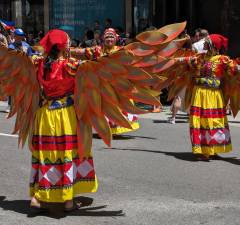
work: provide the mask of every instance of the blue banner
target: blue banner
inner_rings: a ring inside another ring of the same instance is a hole
[[[82,39],[85,31],[89,28],[93,28],[95,19],[99,21],[103,30],[104,28],[104,22],[106,18],[110,18],[113,22],[113,27],[119,26],[124,28],[125,22],[125,3],[124,5],[125,0],[119,0],[115,1],[109,0],[50,0],[50,28],[57,28],[64,27],[63,29],[69,33],[72,38]]]

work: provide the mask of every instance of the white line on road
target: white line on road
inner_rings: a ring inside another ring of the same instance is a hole
[[[13,137],[18,138],[18,135],[9,134],[5,133],[0,133],[0,137],[1,136]]]

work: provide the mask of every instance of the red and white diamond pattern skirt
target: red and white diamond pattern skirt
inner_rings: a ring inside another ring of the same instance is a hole
[[[76,128],[77,122],[75,112],[73,106],[52,110],[48,109],[48,104],[39,109],[36,115],[33,139],[32,163],[32,167],[30,181],[30,192],[31,196],[35,196],[38,200],[46,202],[64,202],[72,199],[76,196],[85,193],[96,192],[98,185],[94,167],[93,158],[90,150],[84,155],[83,159],[80,160],[77,150],[77,141]]]
[[[226,118],[226,113],[224,101],[222,93],[220,89],[207,88],[199,86],[195,86],[193,92],[192,103],[190,111],[190,134],[192,145],[192,150],[194,154],[213,155],[219,153],[223,153],[228,152],[232,150],[231,140],[227,117]]]

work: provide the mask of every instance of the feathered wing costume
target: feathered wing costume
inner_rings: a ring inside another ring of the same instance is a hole
[[[79,65],[77,61],[70,59],[60,59],[52,63],[52,69],[46,74],[44,67],[45,59],[32,60],[22,53],[15,51],[10,51],[4,47],[0,46],[0,92],[12,97],[13,103],[9,117],[16,115],[16,120],[14,133],[19,133],[19,144],[23,145],[29,135],[29,144],[32,154],[31,195],[41,201],[52,202],[62,202],[72,199],[75,195],[85,192],[93,192],[97,190],[97,184],[91,151],[92,145],[92,126],[107,145],[111,143],[111,133],[107,117],[118,125],[128,128],[132,128],[122,113],[123,111],[135,114],[140,114],[148,112],[135,107],[131,100],[154,105],[160,105],[159,101],[153,96],[157,93],[151,87],[162,79],[155,75],[174,65],[175,61],[167,56],[177,51],[185,40],[174,40],[185,28],[186,23],[179,23],[166,26],[155,31],[148,31],[137,35],[137,42],[128,45],[118,52],[99,58],[95,61],[87,61]],[[66,34],[59,30],[51,30],[42,41],[47,54],[56,43],[59,48],[63,48],[67,41]],[[39,104],[41,91],[43,90],[45,98],[41,105]],[[50,40],[54,40],[51,45],[47,44]]]
[[[214,156],[218,153],[224,153],[232,150],[230,134],[227,117],[226,116],[226,105],[230,100],[230,106],[235,117],[240,107],[239,90],[239,68],[237,60],[233,60],[224,55],[197,54],[188,50],[179,50],[172,56],[180,62],[163,73],[168,78],[159,86],[163,87],[170,86],[169,93],[169,100],[180,93],[181,89],[186,88],[185,101],[185,107],[190,109],[190,133],[192,145],[192,150],[194,154],[202,154],[206,159],[210,156]],[[218,50],[227,47],[227,39],[221,35],[214,34],[209,36],[211,44]]]

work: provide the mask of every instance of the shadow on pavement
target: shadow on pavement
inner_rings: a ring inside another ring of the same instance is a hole
[[[153,120],[153,123],[169,123],[170,124],[168,120]],[[186,120],[176,120],[175,123],[188,123],[188,121]],[[183,119],[182,117],[181,119]]]
[[[129,135],[123,134],[125,135],[113,135],[113,140],[126,140],[138,138],[143,139],[148,139],[155,140],[158,138],[149,137],[145,136]],[[93,138],[97,139],[101,139],[98,134],[93,134]]]
[[[80,202],[81,203],[81,207],[80,208],[73,211],[67,213],[63,211],[64,207],[63,204],[49,204],[47,205],[47,209],[41,210],[33,209],[29,207],[31,201],[27,200],[6,200],[6,196],[0,196],[0,206],[3,210],[7,210],[12,211],[19,213],[24,214],[28,217],[33,218],[31,217],[43,216],[51,218],[58,219],[63,218],[67,216],[85,216],[104,217],[125,216],[125,215],[122,210],[113,211],[101,210],[107,207],[106,205],[93,207],[86,207],[92,204],[93,200],[92,198],[84,197],[79,197],[75,199],[76,202]]]
[[[209,161],[205,161],[198,159],[198,157],[192,153],[190,152],[170,152],[151,150],[143,149],[125,148],[111,148],[111,149],[123,151],[133,151],[146,152],[153,153],[164,154],[168,156],[172,156],[176,158],[181,160],[195,162],[200,161],[207,162],[219,160],[231,163],[236,165],[240,165],[240,159],[239,159],[235,157],[224,157],[218,156],[213,159],[209,159]],[[106,147],[105,149],[107,149]]]
[[[130,135],[117,135],[113,138],[116,139],[119,137],[119,138],[122,137],[128,139],[133,139],[137,138],[142,139],[147,139],[156,140],[157,138],[145,136]]]
[[[236,124],[240,123],[240,121],[227,121],[230,123],[238,123]]]
[[[135,137],[134,136],[124,135],[114,135],[112,136],[113,140],[125,140],[134,139]],[[101,139],[101,138],[98,134],[94,133],[93,136],[94,139]]]

